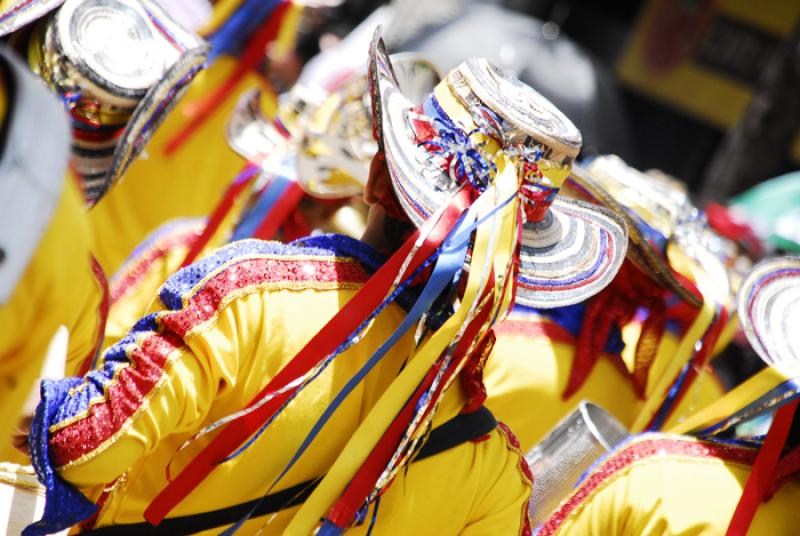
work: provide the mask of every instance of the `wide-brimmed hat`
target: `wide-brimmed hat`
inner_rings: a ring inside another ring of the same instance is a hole
[[[738,294],[738,308],[740,321],[748,340],[753,348],[765,363],[777,370],[788,378],[800,377],[800,295],[800,257],[777,257],[764,260],[756,264],[743,282]]]
[[[291,91],[281,96],[278,108],[271,120],[263,110],[263,96],[260,90],[256,89],[243,93],[233,110],[226,124],[225,135],[229,146],[239,155],[251,162],[277,162],[283,160],[289,153],[294,152],[303,128],[302,122],[310,111],[317,108],[325,96],[296,85]]]
[[[628,166],[616,156],[595,158],[589,166],[575,165],[567,183],[568,193],[600,204],[612,210],[626,222],[629,236],[628,258],[641,270],[656,282],[674,293],[694,307],[700,307],[700,301],[674,274],[666,255],[666,240],[674,231],[674,221],[688,197],[682,194],[679,188],[657,188],[653,180],[644,180],[647,176],[635,177],[639,172]],[[643,201],[647,198],[645,191],[653,195],[653,201]],[[655,201],[664,202],[663,208]],[[662,232],[670,233],[665,237]]]
[[[319,88],[297,85],[282,96],[273,120],[267,119],[262,111],[257,90],[244,95],[235,108],[227,125],[226,134],[229,143],[234,150],[248,160],[261,162],[268,169],[292,154],[296,161],[298,182],[304,192],[314,197],[326,199],[343,199],[361,194],[367,181],[370,162],[375,153],[377,146],[372,134],[370,102],[367,76],[362,70],[343,73],[330,91],[326,92]],[[404,53],[393,56],[401,86],[414,102],[420,102],[440,80],[441,76],[433,64],[416,54]]]
[[[568,182],[570,193],[608,207],[625,219],[628,227],[631,244],[627,254],[633,263],[657,282],[697,308],[701,301],[674,274],[668,253],[671,248],[680,248],[681,252],[698,262],[708,273],[713,273],[719,284],[720,295],[728,296],[724,301],[732,305],[739,280],[739,260],[735,244],[716,233],[708,224],[703,212],[694,205],[684,184],[660,172],[642,172],[630,166],[614,154],[593,158],[586,166],[575,166]]]
[[[454,192],[466,184],[481,192],[495,175],[494,158],[502,152],[516,163],[525,220],[522,230],[516,302],[528,306],[546,308],[563,306],[583,301],[601,290],[613,279],[622,263],[627,245],[625,223],[611,211],[587,203],[556,197],[581,146],[581,135],[568,119],[541,95],[512,77],[506,76],[486,60],[468,59],[444,78],[419,106],[403,95],[378,29],[371,47],[369,72],[375,134],[386,159],[397,199],[410,220],[419,227],[440,208],[446,206]]]
[[[301,186],[306,192],[316,197],[331,198],[347,197],[361,194],[367,181],[370,162],[377,148],[372,132],[369,86],[366,73],[351,77],[330,94],[317,109],[308,123],[297,152],[298,179]],[[391,56],[399,86],[412,102],[419,104],[442,78],[433,64],[415,54],[405,53]]]
[[[32,29],[27,45],[29,65],[60,97],[71,113],[73,121],[73,152],[75,168],[82,177],[87,204],[94,204],[123,174],[131,162],[135,159],[204,63],[208,49],[203,39],[184,29],[152,0],[72,0],[49,2],[22,0],[0,14],[0,36],[17,32],[30,23],[52,12]]]

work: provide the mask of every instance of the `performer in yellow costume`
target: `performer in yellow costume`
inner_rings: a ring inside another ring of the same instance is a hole
[[[95,515],[94,527],[151,522],[169,528],[176,524],[212,520],[192,533],[240,522],[245,530],[307,534],[321,523],[320,534],[337,534],[357,524],[356,533],[376,532],[526,533],[530,476],[512,437],[482,408],[481,367],[491,344],[490,326],[511,305],[514,268],[533,285],[516,289],[519,298],[535,301],[559,297],[564,280],[582,282],[569,292],[584,299],[612,279],[627,244],[623,222],[605,210],[554,198],[579,147],[580,136],[566,118],[535,92],[481,60],[470,60],[452,72],[418,108],[401,94],[380,40],[374,41],[370,65],[373,108],[380,152],[373,161],[366,199],[373,206],[363,242],[336,235],[310,238],[288,247],[274,242],[239,241],[176,273],[162,288],[157,301],[126,338],[105,352],[97,368],[84,377],[44,383],[29,442],[35,468],[49,492],[43,521],[27,529],[29,534],[53,531]],[[577,227],[595,261],[547,272],[548,252],[572,247],[563,231]],[[373,248],[394,252],[386,262]],[[425,450],[438,442],[440,453]],[[609,249],[592,247],[604,240]]]
[[[602,407],[628,428],[649,425],[640,415],[653,395],[667,364],[677,355],[689,355],[679,353],[680,342],[687,337],[698,337],[704,333],[690,332],[691,321],[698,313],[698,299],[692,292],[694,273],[689,268],[689,262],[674,254],[668,261],[665,250],[667,238],[675,235],[680,215],[692,210],[687,197],[674,188],[671,194],[657,189],[658,184],[647,178],[635,187],[628,185],[628,176],[645,176],[628,167],[616,157],[602,157],[595,160],[588,169],[576,171],[570,180],[571,194],[603,203],[625,217],[630,231],[629,258],[613,284],[585,304],[554,309],[533,309],[517,306],[496,329],[497,343],[486,368],[487,406],[516,432],[525,451],[533,447],[584,399]],[[676,422],[717,399],[724,392],[706,363],[692,390],[654,427],[659,430],[665,422]],[[661,328],[646,330],[652,340],[642,349],[638,339],[643,325],[648,326],[647,316],[661,318]],[[716,345],[717,351],[729,341],[736,326],[735,322],[723,320],[726,332]],[[600,184],[622,197],[616,202]],[[643,353],[651,353],[646,359],[638,358]],[[703,268],[717,262],[712,259]]]
[[[770,367],[727,395],[725,399],[680,427],[706,439],[667,434],[646,434],[636,437],[596,464],[579,485],[543,525],[539,535],[581,535],[587,534],[624,535],[788,535],[797,533],[796,506],[800,498],[798,434],[798,421],[793,416],[797,402],[798,389],[796,381],[800,356],[800,344],[795,327],[800,316],[800,258],[778,258],[765,261],[756,266],[743,285],[739,295],[741,320],[749,341]],[[759,437],[763,432],[747,432],[741,423],[755,416],[768,414],[777,408],[767,438]]]
[[[372,136],[366,73],[356,73],[337,77],[340,86],[327,95],[312,94],[312,89],[296,85],[284,99],[274,119],[266,119],[257,91],[244,95],[229,120],[226,130],[231,147],[253,164],[240,175],[248,182],[236,202],[227,194],[208,219],[198,218],[178,219],[163,225],[139,245],[111,279],[111,304],[104,343],[106,347],[115,344],[145,312],[160,286],[185,263],[188,255],[200,259],[226,242],[247,238],[272,239],[288,242],[308,235],[314,230],[325,232],[338,231],[349,236],[361,237],[365,224],[361,213],[346,204],[363,194],[371,159],[377,147]],[[420,102],[441,78],[431,64],[415,55],[404,54],[393,58],[402,88],[412,101]]]
[[[245,162],[228,144],[225,138],[225,125],[234,107],[243,93],[254,88],[263,88],[266,113],[272,117],[275,108],[274,95],[257,68],[262,61],[266,45],[275,40],[285,43],[292,39],[302,8],[288,0],[244,1],[216,2],[211,22],[203,32],[212,46],[208,67],[198,75],[185,96],[168,116],[147,146],[146,157],[136,160],[126,172],[126,180],[94,209],[89,217],[98,239],[98,258],[108,273],[114,273],[137,245],[162,224],[177,217],[204,217],[210,214],[225,189]]]
[[[69,138],[68,122],[61,106],[7,49],[1,49],[0,56],[2,67],[0,93],[0,114],[2,118],[3,148],[0,164],[0,334],[0,405],[3,409],[0,419],[0,453],[8,460],[11,436],[25,402],[42,370],[49,343],[61,325],[69,333],[65,353],[56,358],[65,363],[68,373],[77,374],[87,370],[102,338],[104,319],[101,314],[105,279],[91,258],[91,241],[78,179],[68,170]]]

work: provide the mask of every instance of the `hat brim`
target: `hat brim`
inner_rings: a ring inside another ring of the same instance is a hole
[[[643,221],[628,210],[594,180],[588,170],[579,165],[575,165],[570,176],[567,181],[567,191],[580,196],[581,198],[608,208],[620,217],[625,223],[628,230],[629,239],[628,258],[640,269],[658,283],[673,292],[690,305],[696,308],[701,305],[701,300],[675,277],[666,257],[653,241],[647,238],[644,228]]]
[[[63,4],[65,0],[19,0],[12,5],[0,14],[0,38],[17,31],[23,27],[43,17]]]
[[[122,177],[129,166],[140,154],[155,132],[186,91],[194,78],[204,67],[210,48],[208,44],[196,35],[185,30],[172,20],[166,12],[153,2],[145,1],[142,6],[152,20],[159,21],[156,34],[163,37],[165,45],[179,49],[179,55],[157,83],[150,87],[133,111],[113,153],[111,166],[104,176],[85,182],[85,197],[92,203],[97,201],[113,185]]]
[[[260,90],[255,89],[244,93],[235,107],[226,125],[225,135],[229,146],[238,154],[247,160],[256,162],[275,155],[283,155],[290,152],[290,134],[281,132],[274,122],[263,115],[260,108],[261,94]]]
[[[320,106],[317,112],[323,114],[322,125],[311,126],[304,137],[303,146],[298,152],[298,180],[304,191],[316,197],[332,199],[350,197],[362,193],[368,178],[369,163],[375,152],[376,146],[372,139],[365,139],[362,134],[348,135],[340,131],[344,126],[343,122],[361,118],[335,117],[353,98],[362,99],[369,83],[362,74],[345,83],[337,92],[329,96],[327,101]],[[441,75],[433,64],[413,53],[401,53],[393,56],[392,68],[402,95],[414,104],[419,104],[441,80]],[[338,128],[331,127],[338,122]]]
[[[582,302],[594,295],[610,284],[618,272],[624,260],[628,242],[627,228],[623,220],[612,211],[576,200],[557,198],[545,218],[537,224],[524,224],[521,241],[519,274],[517,280],[516,302],[525,306],[545,309],[566,306]]]
[[[145,146],[188,88],[189,84],[203,67],[210,48],[204,44],[183,52],[180,57],[167,71],[159,82],[149,89],[135,109],[120,138],[113,154],[111,166],[104,176],[84,182],[85,198],[96,202],[121,178],[129,166],[141,153]]]
[[[516,302],[526,306],[541,308],[553,308],[579,303],[596,294],[612,281],[624,261],[628,240],[626,223],[612,211],[586,203],[558,198],[551,207],[548,216],[539,224],[525,224],[522,235]],[[457,187],[439,167],[425,164],[430,155],[413,138],[407,114],[414,105],[401,91],[391,62],[377,30],[370,51],[369,74],[370,88],[373,105],[373,123],[379,145],[383,150],[396,196],[402,208],[416,226],[421,227],[433,213],[449,202]]]
[[[738,312],[741,324],[750,344],[764,362],[789,378],[797,377],[800,373],[800,291],[800,257],[780,257],[765,260],[755,265],[742,284],[738,294]]]

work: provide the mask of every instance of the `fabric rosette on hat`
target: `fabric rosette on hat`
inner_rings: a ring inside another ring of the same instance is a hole
[[[469,59],[448,74],[418,106],[403,93],[393,66],[380,40],[375,44],[370,73],[375,135],[385,155],[396,195],[404,212],[416,227],[421,227],[437,210],[446,205],[455,191],[467,184],[477,195],[486,188],[497,171],[495,160],[499,154],[507,155],[517,167],[522,218],[516,302],[530,307],[553,308],[581,302],[600,291],[614,278],[625,256],[628,238],[625,223],[611,211],[583,202],[557,196],[580,149],[581,135],[564,115],[534,90],[501,72],[485,59]]]
[[[92,205],[122,176],[129,165],[141,152],[152,135],[204,64],[209,49],[201,38],[183,28],[155,3],[148,0],[83,0],[37,1],[23,0],[10,5],[0,16],[0,36],[13,35],[12,43],[27,55],[29,65],[61,99],[72,118],[74,168],[80,175],[87,204]]]

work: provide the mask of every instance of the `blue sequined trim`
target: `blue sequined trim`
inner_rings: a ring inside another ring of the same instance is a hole
[[[42,519],[28,526],[23,532],[23,536],[36,536],[54,533],[68,528],[93,515],[96,511],[96,506],[73,487],[58,476],[49,458],[48,452],[49,428],[64,401],[69,397],[70,390],[80,385],[84,379],[78,378],[68,378],[58,381],[43,380],[41,387],[41,401],[34,416],[29,437],[29,446],[32,462],[40,482],[46,489],[46,501]]]

